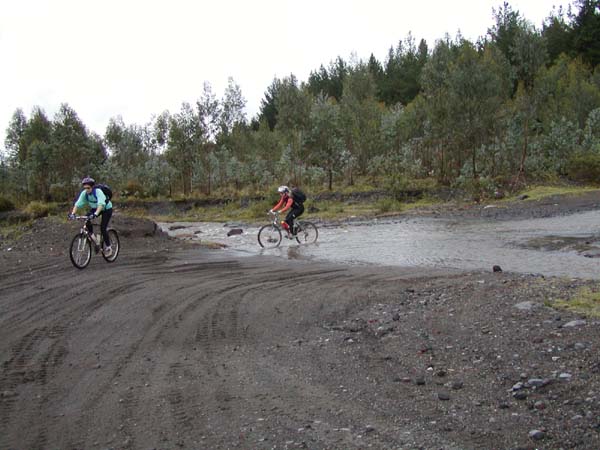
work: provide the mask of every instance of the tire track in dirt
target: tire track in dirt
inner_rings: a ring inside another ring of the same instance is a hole
[[[209,295],[214,294],[216,290],[210,290],[201,296],[197,295],[199,280],[189,278],[188,273],[193,272],[219,272],[224,265],[206,264],[193,268],[188,263],[174,267],[166,272],[172,277],[177,277],[176,282],[172,282],[175,288],[172,296],[151,309],[152,321],[144,326],[135,342],[131,343],[127,349],[127,353],[115,362],[113,372],[92,397],[86,402],[85,410],[93,410],[100,403],[107,392],[112,389],[114,381],[121,377],[126,378],[133,375],[138,380],[138,384],[153,381],[146,376],[139,376],[131,366],[136,354],[142,353],[160,343],[166,330],[177,330],[183,315],[188,307],[201,301]],[[124,436],[125,441],[130,446],[136,446],[135,437],[128,424],[136,418],[136,414],[141,400],[139,396],[144,394],[128,392],[119,406],[121,413],[121,432]],[[210,279],[208,283],[203,282],[203,288],[210,288],[211,283],[221,283]],[[157,292],[169,290],[162,284]],[[86,419],[80,419],[81,427]],[[235,264],[229,264],[228,267],[235,267]],[[181,282],[188,285],[181,286]],[[173,398],[172,392],[169,398]]]
[[[0,411],[0,422],[7,431],[0,434],[5,435],[8,440],[8,445],[0,441],[0,448],[11,448],[10,425],[11,417],[15,412],[15,408],[18,400],[20,404],[27,403],[28,407],[22,415],[19,410],[20,422],[26,422],[28,431],[27,437],[35,437],[27,448],[45,448],[47,443],[47,428],[46,409],[49,398],[53,396],[54,390],[48,383],[54,372],[62,363],[67,353],[62,338],[66,330],[64,326],[56,325],[50,328],[46,327],[35,330],[27,335],[12,348],[12,358],[3,364],[0,380],[0,391],[9,391],[14,388],[16,395],[8,402],[3,402]],[[17,435],[23,431],[20,427],[12,432]]]

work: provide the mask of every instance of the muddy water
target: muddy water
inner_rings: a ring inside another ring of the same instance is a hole
[[[474,270],[491,270],[493,265],[500,265],[504,271],[595,279],[600,277],[600,249],[600,210],[559,217],[514,221],[453,220],[427,218],[377,221],[350,224],[339,227],[321,227],[318,243],[301,247],[294,241],[284,240],[280,248],[266,251],[260,248],[256,238],[259,227],[241,227],[211,223],[161,223],[161,228],[173,236],[210,241],[226,244],[228,248],[246,254],[271,254],[290,259],[326,260],[347,263],[446,268]],[[230,228],[243,228],[243,234],[227,237]]]

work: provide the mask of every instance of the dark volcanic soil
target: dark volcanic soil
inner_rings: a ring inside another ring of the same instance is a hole
[[[270,449],[418,449],[600,448],[600,322],[544,306],[574,296],[579,287],[596,283],[499,273],[464,273],[318,264],[265,257],[237,257],[230,253],[186,245],[160,236],[149,222],[116,217],[115,225],[122,233],[122,253],[113,265],[96,256],[83,272],[72,267],[65,251],[77,225],[42,219],[17,242],[2,242],[0,256],[0,449],[217,448]]]

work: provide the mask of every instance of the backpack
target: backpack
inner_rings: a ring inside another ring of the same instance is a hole
[[[111,189],[108,185],[104,184],[97,184],[94,186],[94,190],[96,189],[100,189],[104,194],[106,198],[106,203],[108,203],[111,199],[113,195],[113,193]],[[86,196],[87,198],[87,193]]]
[[[307,198],[305,194],[299,189],[299,188],[295,187],[291,190],[291,194],[294,201],[296,204],[301,205],[305,202]]]

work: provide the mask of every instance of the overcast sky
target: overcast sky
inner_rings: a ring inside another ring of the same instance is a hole
[[[40,105],[51,119],[61,103],[68,103],[90,129],[103,135],[109,118],[121,115],[127,123],[143,124],[164,110],[178,111],[182,102],[194,102],[201,94],[204,81],[209,81],[220,98],[230,76],[240,85],[247,102],[247,114],[249,118],[256,114],[265,90],[274,78],[294,74],[301,80],[306,80],[310,72],[340,55],[348,61],[353,53],[360,59],[367,59],[372,52],[382,62],[389,48],[411,32],[417,41],[426,39],[430,48],[448,32],[453,38],[459,30],[464,37],[474,40],[485,33],[493,25],[492,8],[498,8],[503,0],[437,0],[421,1],[381,0],[163,0],[0,0],[0,148],[3,143],[7,126],[16,108],[22,108],[28,118],[33,106]],[[538,28],[555,5],[568,6],[569,0],[510,0],[510,5]]]

